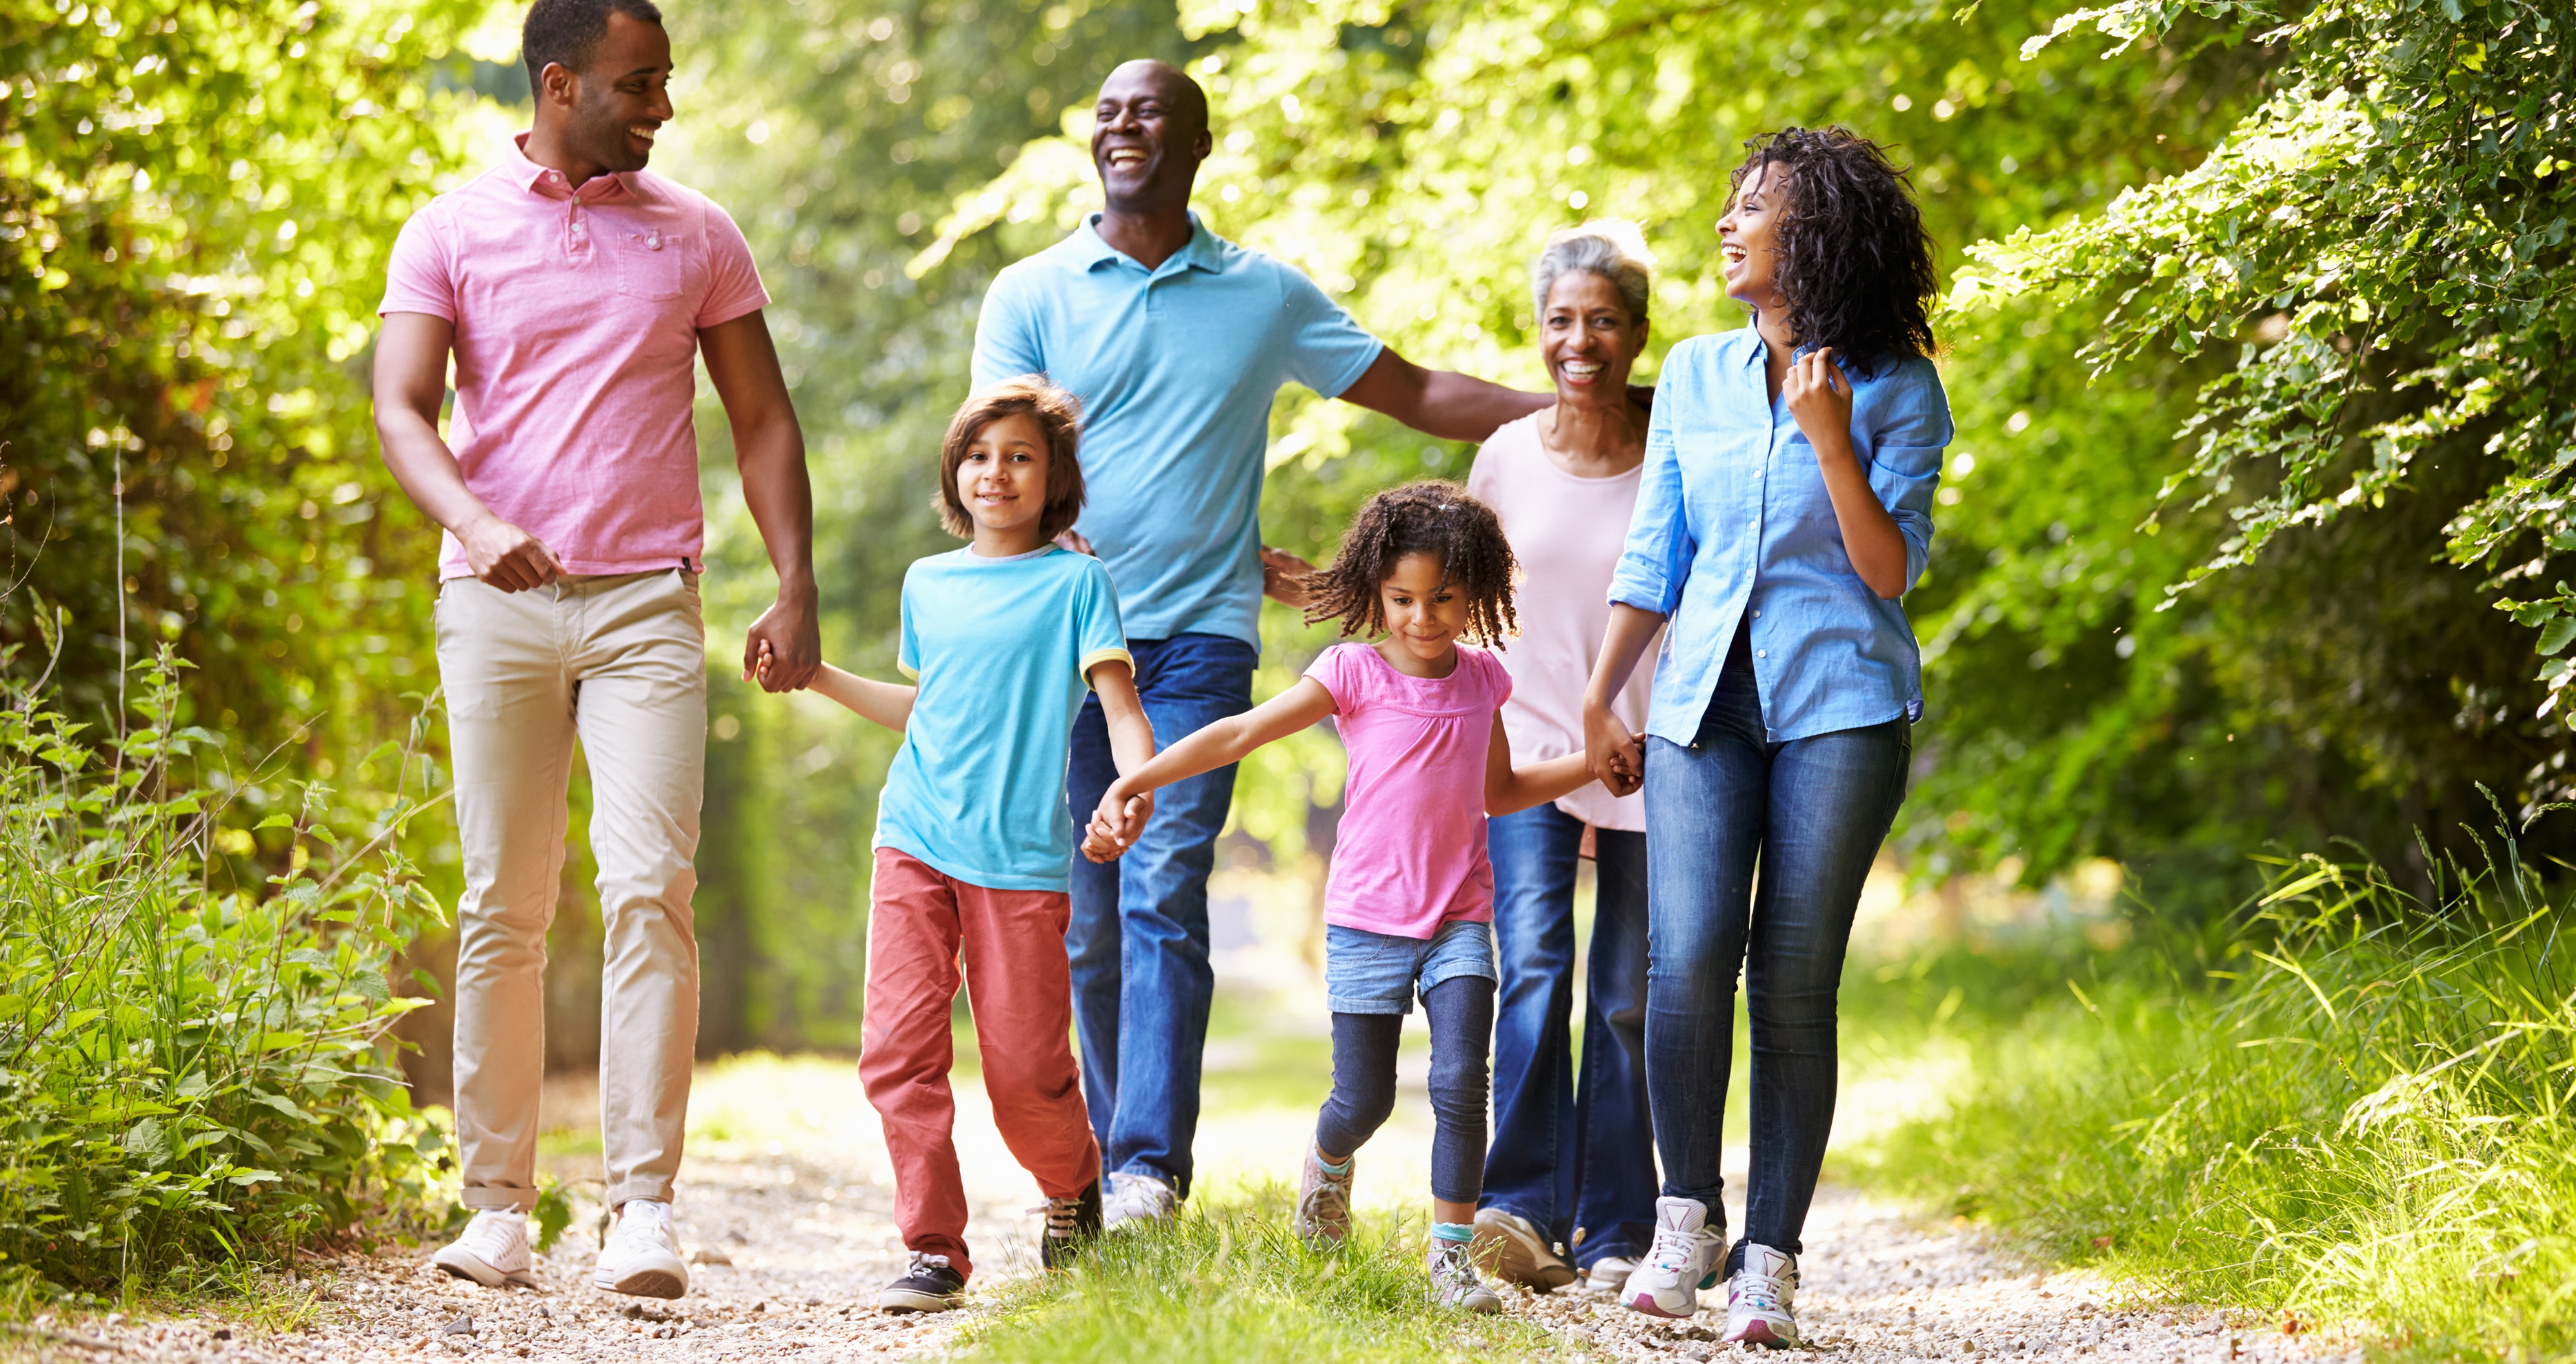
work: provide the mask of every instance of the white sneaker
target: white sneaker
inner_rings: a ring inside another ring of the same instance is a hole
[[[1479,1208],[1474,1217],[1474,1256],[1479,1268],[1507,1282],[1521,1285],[1541,1294],[1574,1282],[1575,1270],[1558,1254],[1530,1220],[1497,1208]]]
[[[1621,1289],[1622,1301],[1634,1311],[1665,1318],[1686,1319],[1699,1311],[1698,1292],[1715,1284],[1724,1260],[1724,1235],[1706,1230],[1707,1209],[1695,1199],[1662,1196],[1657,1200],[1656,1232],[1648,1252]]]
[[[1478,1273],[1470,1245],[1454,1242],[1441,1242],[1436,1240],[1425,1262],[1431,1281],[1433,1300],[1439,1304],[1485,1315],[1500,1314],[1503,1310],[1502,1301],[1482,1280]]]
[[[1113,1231],[1129,1224],[1169,1223],[1176,1215],[1178,1199],[1171,1185],[1157,1176],[1122,1171],[1110,1174],[1102,1211],[1104,1229]]]
[[[1749,1343],[1775,1347],[1794,1347],[1800,1342],[1794,1311],[1794,1297],[1799,1279],[1795,1256],[1750,1242],[1745,1245],[1742,1266],[1729,1282],[1727,1326],[1720,1339],[1726,1343]]]
[[[450,1275],[492,1288],[515,1284],[534,1288],[537,1282],[533,1272],[533,1254],[527,1235],[527,1215],[519,1210],[478,1210],[458,1239],[434,1254],[433,1264]]]
[[[677,1299],[687,1292],[687,1268],[680,1254],[672,1224],[670,1204],[636,1198],[623,1204],[611,1233],[596,1262],[592,1280],[594,1288],[632,1296]]]
[[[1623,1256],[1607,1256],[1591,1265],[1580,1292],[1616,1298],[1640,1263],[1636,1257]]]

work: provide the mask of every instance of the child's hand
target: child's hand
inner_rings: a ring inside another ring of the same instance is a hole
[[[752,681],[755,675],[765,681],[773,667],[774,655],[772,647],[768,640],[764,639],[759,641],[756,665],[745,670],[742,681]]]
[[[1093,861],[1108,861],[1133,845],[1151,816],[1154,802],[1151,792],[1122,796],[1115,783],[1104,794],[1090,824],[1086,844],[1087,856],[1095,845],[1104,850],[1102,854],[1093,856]]]

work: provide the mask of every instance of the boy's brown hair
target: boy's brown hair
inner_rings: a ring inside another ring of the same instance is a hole
[[[1487,646],[1517,632],[1513,584],[1516,561],[1495,513],[1455,483],[1427,479],[1381,492],[1368,499],[1346,532],[1334,563],[1303,578],[1311,596],[1304,615],[1308,624],[1338,619],[1343,636],[1386,631],[1380,586],[1404,555],[1430,552],[1442,561],[1444,583],[1466,596],[1468,640]]]
[[[960,538],[972,538],[975,523],[957,492],[957,473],[975,438],[993,421],[1013,415],[1032,416],[1044,433],[1049,454],[1045,502],[1038,525],[1041,537],[1050,540],[1072,528],[1087,500],[1079,457],[1080,399],[1040,375],[1030,374],[995,384],[970,396],[953,417],[941,450],[937,503],[944,529]]]

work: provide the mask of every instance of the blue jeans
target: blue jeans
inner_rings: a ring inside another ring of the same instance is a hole
[[[1795,1255],[1800,1239],[1830,1132],[1837,1089],[1837,992],[1853,917],[1869,868],[1903,799],[1912,746],[1906,719],[1783,742],[1767,742],[1750,658],[1730,658],[1694,741],[1688,747],[1650,736],[1644,763],[1650,870],[1650,954],[1646,1043],[1648,1086],[1666,1195],[1700,1200],[1714,1229],[1722,1223],[1721,1129],[1731,1069],[1736,979],[1743,972],[1751,1031],[1750,1163],[1743,1238]]]
[[[1212,990],[1206,886],[1217,840],[1229,811],[1236,769],[1229,765],[1158,790],[1154,815],[1135,845],[1119,860],[1102,866],[1076,854],[1071,879],[1072,918],[1067,934],[1085,1097],[1107,1172],[1135,1172],[1161,1177],[1186,1196],[1192,1171],[1191,1148],[1199,1112],[1201,1068]],[[1158,747],[1167,747],[1207,724],[1248,710],[1257,650],[1231,637],[1185,633],[1166,640],[1130,640],[1138,689]],[[1085,825],[1117,772],[1097,696],[1087,698],[1074,724],[1066,784],[1068,808],[1078,827]]]
[[[1596,915],[1590,945],[1580,1078],[1577,1082],[1569,1029],[1575,957],[1574,892],[1583,822],[1549,804],[1488,820],[1488,843],[1495,880],[1495,926],[1501,954],[1502,986],[1495,1027],[1494,1136],[1485,1161],[1483,1204],[1526,1218],[1551,1242],[1571,1245],[1578,1269],[1610,1256],[1641,1256],[1652,1239],[1656,1190],[1644,1072],[1647,957],[1647,846],[1642,832],[1598,830]]]

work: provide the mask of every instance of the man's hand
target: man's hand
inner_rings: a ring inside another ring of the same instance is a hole
[[[1098,557],[1091,542],[1077,530],[1068,529],[1055,537],[1053,542],[1056,546],[1069,552],[1091,557]]]
[[[1309,602],[1311,595],[1302,578],[1316,571],[1316,566],[1296,554],[1265,545],[1260,550],[1265,596],[1293,609],[1303,610]]]
[[[551,584],[564,574],[561,563],[540,539],[486,511],[457,532],[470,570],[477,579],[508,594]]]
[[[747,681],[756,678],[765,691],[776,693],[799,690],[808,685],[820,664],[819,625],[814,595],[810,589],[800,592],[784,590],[754,624],[746,635],[743,678]]]

